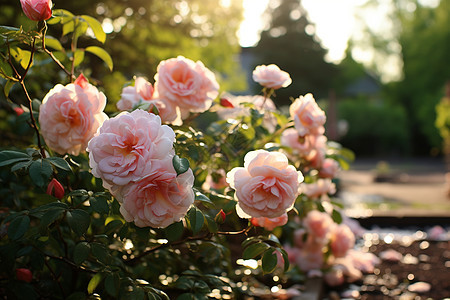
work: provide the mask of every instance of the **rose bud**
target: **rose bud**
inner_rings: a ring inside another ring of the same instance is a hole
[[[43,21],[49,19],[52,15],[52,1],[50,0],[20,0],[23,11],[28,18],[34,21]]]
[[[63,187],[59,181],[54,178],[53,178],[49,184],[46,192],[47,194],[55,197],[59,199],[62,199],[64,196],[65,192]]]
[[[32,281],[32,277],[33,277],[32,273],[29,269],[23,268],[19,268],[17,269],[16,270],[16,276],[17,280],[29,283]]]
[[[228,99],[224,98],[220,98],[220,105],[227,108],[234,108],[234,106]]]
[[[23,114],[24,112],[24,110],[20,107],[14,107],[14,110],[17,116],[19,116]]]
[[[225,212],[221,209],[217,214],[215,217],[215,219],[216,223],[221,224],[223,224],[225,222],[226,216]]]

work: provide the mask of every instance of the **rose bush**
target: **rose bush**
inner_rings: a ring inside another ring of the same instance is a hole
[[[11,299],[53,298],[58,299],[110,298],[131,299],[226,299],[260,295],[251,287],[256,284],[270,292],[270,284],[264,275],[273,272],[287,283],[290,276],[326,273],[335,283],[369,270],[373,262],[352,252],[354,238],[342,221],[339,205],[332,197],[336,187],[331,179],[352,160],[352,153],[335,143],[328,143],[323,130],[325,115],[311,95],[301,96],[290,106],[291,115],[285,115],[274,105],[274,90],[291,84],[290,75],[273,65],[255,68],[254,77],[263,87],[261,95],[238,97],[220,93],[214,73],[200,63],[181,56],[160,61],[153,83],[136,76],[133,85],[123,88],[118,102],[108,101],[122,111],[103,112],[107,97],[81,74],[90,67],[78,53],[94,54],[112,68],[112,59],[106,51],[97,45],[78,48],[77,38],[83,37],[83,47],[92,38],[104,43],[105,34],[99,22],[88,16],[76,16],[65,10],[54,10],[49,23],[39,22],[37,31],[1,26],[0,72],[5,91],[19,86],[28,101],[22,107],[12,93],[5,106],[13,121],[31,127],[26,136],[28,148],[3,146],[0,155],[0,172],[2,204],[0,208],[0,257],[2,264],[0,293]],[[32,99],[28,90],[30,69],[37,65],[44,65],[65,77],[42,100]],[[47,36],[47,25],[64,31],[64,40],[73,39],[69,49]],[[11,49],[17,46],[30,50],[20,56],[11,56]],[[45,45],[50,39],[60,51],[56,57]],[[280,289],[275,295],[297,294]]]

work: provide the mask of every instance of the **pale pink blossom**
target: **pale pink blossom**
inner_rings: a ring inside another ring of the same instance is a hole
[[[380,259],[393,262],[398,262],[402,260],[403,256],[401,253],[393,249],[387,249],[387,250],[380,252],[379,255]]]
[[[262,227],[263,227],[267,230],[271,231],[275,229],[276,227],[285,225],[288,221],[288,217],[287,213],[284,213],[284,214],[278,217],[274,218],[267,218],[263,217],[255,218],[251,218],[251,224],[255,226]]]
[[[109,188],[115,185],[122,186],[132,182],[140,180],[154,170],[153,166],[157,161],[161,160],[174,153],[173,146],[175,135],[172,129],[166,125],[161,125],[161,121],[160,117],[142,110],[136,110],[130,113],[123,112],[117,116],[105,122],[99,131],[98,135],[93,138],[89,143],[88,147],[89,155],[89,163],[95,176],[103,179],[105,187]]]
[[[132,109],[136,106],[145,101],[149,101],[153,99],[154,88],[151,83],[146,80],[142,77],[136,77],[134,86],[127,86],[122,89],[121,98],[116,105],[119,110],[123,111]]]
[[[218,95],[219,86],[213,73],[208,69],[199,61],[195,62],[181,56],[160,62],[157,68],[157,73],[155,76],[155,88],[159,98],[164,101],[170,101],[180,108],[183,119],[188,116],[188,112],[203,112],[209,109],[213,101]]]
[[[334,183],[328,178],[322,179],[324,178],[319,178],[316,182],[310,183],[303,183],[301,186],[302,192],[307,196],[313,199],[317,199],[322,197],[322,196],[330,194],[331,195],[335,193],[336,191],[336,187]]]
[[[330,270],[342,270],[343,274],[345,277],[347,282],[353,282],[358,280],[362,278],[363,275],[361,271],[355,267],[353,261],[346,256],[347,257],[338,258],[333,261],[332,262],[332,269]]]
[[[238,201],[236,209],[239,215],[244,218],[257,217],[261,217],[274,218],[280,216],[292,208],[298,193],[299,184],[303,181],[303,175],[292,166],[288,164],[288,159],[284,154],[277,152],[270,152],[263,150],[256,150],[246,154],[244,158],[244,167],[238,167],[231,170],[227,175],[227,181],[231,187],[236,190],[235,196]]]
[[[252,75],[254,81],[260,84],[264,87],[275,89],[279,89],[280,88],[289,86],[292,82],[290,76],[287,72],[283,71],[276,65],[272,64],[268,65],[260,65],[255,68]]]
[[[293,128],[289,128],[284,130],[281,136],[281,144],[291,148],[294,155],[298,155],[301,157],[308,157],[315,148],[315,142],[310,138],[315,138],[311,134],[303,137],[299,136],[298,132]]]
[[[39,118],[40,130],[48,147],[59,154],[67,154],[77,155],[81,152],[84,152],[89,141],[94,135],[98,129],[108,117],[103,111],[106,104],[106,96],[94,86],[88,83],[85,77],[81,74],[75,82],[64,86],[59,84],[49,91],[43,100],[40,110]]]
[[[34,21],[43,21],[49,19],[52,15],[52,1],[50,0],[20,0],[21,5],[23,11],[28,18]]]
[[[301,96],[294,101],[291,105],[289,110],[291,117],[294,121],[295,127],[301,137],[310,134],[315,135],[324,134],[324,129],[323,125],[325,124],[326,118],[324,111],[318,106],[315,100],[311,94],[306,94],[305,96]]]
[[[326,213],[315,210],[311,210],[307,215],[303,221],[303,224],[307,230],[308,234],[316,239],[323,240],[328,238],[330,232],[336,224],[334,222],[330,216]]]
[[[224,169],[219,169],[212,174],[208,174],[202,186],[203,189],[206,190],[214,189],[219,190],[224,188],[228,186],[227,182],[226,181],[226,173]]]
[[[355,244],[355,237],[353,233],[348,226],[344,224],[336,225],[331,232],[330,241],[331,241],[330,245],[332,252],[335,257],[344,257],[349,249],[353,248]]]
[[[319,176],[322,178],[332,178],[336,177],[336,176],[339,171],[340,167],[339,168],[339,163],[335,160],[331,158],[325,158],[323,161],[323,162],[319,171]]]
[[[324,263],[324,254],[322,250],[322,248],[306,248],[304,249],[299,249],[299,250],[295,259],[296,264],[301,270],[305,271],[320,270],[322,267]]]
[[[345,281],[344,274],[343,270],[340,268],[333,268],[329,270],[329,271],[325,273],[324,278],[326,284],[333,287],[342,285]]]
[[[194,201],[195,197],[193,190],[194,177],[191,169],[177,176],[172,163],[172,156],[169,156],[167,159],[154,161],[152,171],[139,181],[130,183],[122,188],[118,197],[119,202],[121,202],[120,212],[128,222],[133,222],[139,227],[144,227],[148,226],[156,228],[163,228],[182,219]]]
[[[353,266],[364,273],[373,273],[375,266],[381,262],[379,258],[375,255],[372,253],[368,252],[364,252],[353,249],[349,249],[347,252],[346,258],[350,260]]]

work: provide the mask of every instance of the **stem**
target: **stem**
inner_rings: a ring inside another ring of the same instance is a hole
[[[44,26],[42,34],[42,47],[45,53],[49,55],[54,62],[72,79],[72,75],[73,76],[64,66],[53,54],[53,53],[46,48],[45,39],[46,33],[48,28],[46,23],[44,20]]]
[[[59,277],[58,277],[50,266],[47,260],[44,259],[44,262],[46,266],[52,275],[54,279],[58,285],[60,290],[61,290],[61,295],[62,293],[63,298],[67,298],[65,296],[64,290],[59,280]]]
[[[251,225],[250,226],[240,231],[234,232],[224,232],[218,231],[217,234],[222,235],[236,235],[243,234],[247,235],[250,230],[255,226]]]
[[[134,258],[126,260],[125,263],[129,264],[133,264],[137,263],[137,261],[151,253],[155,251],[166,247],[179,245],[190,241],[194,241],[199,240],[208,239],[211,237],[211,233],[207,233],[205,234],[200,236],[192,237],[188,237],[182,240],[171,243],[161,244],[154,247],[135,256]]]
[[[44,159],[46,157],[44,148],[43,147],[41,142],[39,130],[37,126],[37,123],[34,117],[33,113],[32,104],[32,100],[29,95],[25,85],[24,82],[25,77],[30,69],[32,64],[35,51],[36,50],[35,45],[36,37],[33,37],[32,47],[31,48],[30,59],[23,75],[22,76],[18,73],[16,69],[14,68],[15,73],[19,80],[19,84],[20,84],[25,94],[28,101],[31,123],[31,127],[35,130],[37,137],[38,146],[41,154]],[[13,66],[11,61],[9,61],[11,66]]]

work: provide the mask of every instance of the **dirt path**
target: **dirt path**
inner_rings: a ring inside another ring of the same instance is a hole
[[[450,216],[450,198],[446,197],[445,167],[442,161],[437,159],[392,161],[385,164],[375,160],[356,160],[350,170],[341,172],[340,177],[340,195],[347,209],[347,214],[354,217],[377,215],[416,216]],[[377,172],[377,166],[383,172]]]

